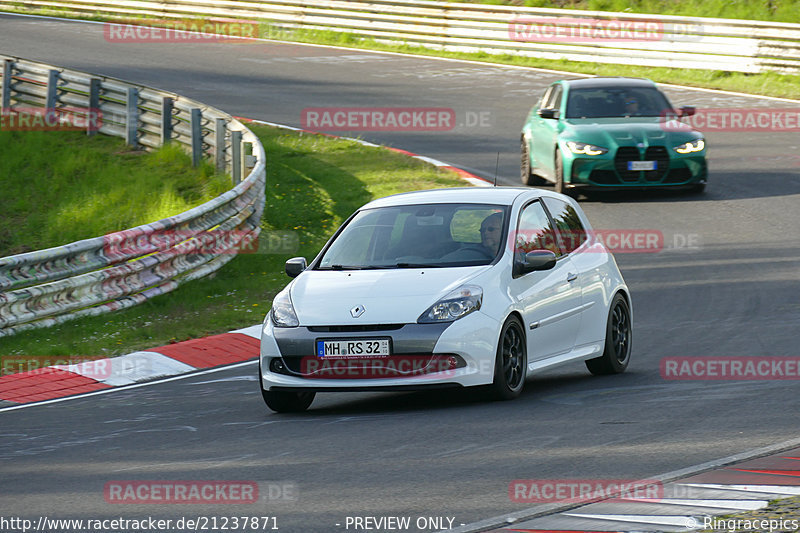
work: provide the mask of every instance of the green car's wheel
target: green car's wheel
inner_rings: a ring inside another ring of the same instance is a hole
[[[546,180],[534,174],[530,164],[530,154],[528,145],[523,136],[521,140],[521,183],[528,186],[535,185],[541,185],[547,182]]]
[[[566,194],[566,189],[564,181],[564,177],[563,162],[560,152],[556,150],[554,159],[555,179],[555,192],[562,194]]]

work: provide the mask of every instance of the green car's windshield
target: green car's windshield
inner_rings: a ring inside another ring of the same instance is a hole
[[[353,270],[399,268],[429,268],[484,265],[491,263],[503,248],[504,232],[507,210],[506,206],[482,204],[424,204],[366,209],[356,214],[328,247],[316,268],[330,270]]]
[[[655,87],[598,87],[588,88],[570,89],[567,102],[566,119],[623,117],[642,116],[655,117],[671,115],[675,113],[671,105],[664,94]]]

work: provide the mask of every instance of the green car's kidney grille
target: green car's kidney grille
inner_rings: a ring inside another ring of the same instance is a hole
[[[615,158],[615,169],[623,181],[628,182],[634,182],[639,181],[641,173],[640,171],[628,171],[628,161],[637,161],[641,160],[640,151],[635,147],[627,147],[623,146],[618,148]]]
[[[652,160],[657,162],[656,170],[644,172],[646,180],[650,182],[657,182],[662,180],[669,167],[669,154],[664,146],[649,146],[645,153],[645,160]]]

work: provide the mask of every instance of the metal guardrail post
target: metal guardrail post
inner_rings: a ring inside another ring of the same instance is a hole
[[[174,104],[174,99],[170,97],[162,97],[161,116],[161,144],[163,145],[171,141],[173,128],[172,120],[172,116]]]
[[[100,116],[100,100],[101,80],[97,78],[91,78],[89,85],[89,113],[97,113],[98,117]],[[93,128],[90,121],[86,121],[90,123],[87,128],[87,135],[92,136],[96,134],[97,130]]]
[[[195,167],[199,165],[202,157],[202,146],[203,142],[202,127],[202,111],[198,108],[193,108],[191,111],[191,141],[192,163]]]
[[[1,99],[2,101],[0,106],[4,109],[9,108],[11,104],[11,89],[13,73],[13,61],[7,58],[3,63],[2,95]]]
[[[57,107],[58,99],[58,82],[60,74],[58,70],[50,69],[48,72],[48,79],[47,86],[46,103],[45,107],[49,110],[53,110]]]
[[[225,159],[226,137],[227,131],[225,118],[217,118],[215,122],[215,136],[216,140],[215,153],[215,162],[217,171],[224,171],[225,167]]]
[[[243,161],[242,152],[242,131],[233,131],[231,136],[232,138],[232,171],[231,173],[234,186],[240,183],[242,178],[242,166]]]
[[[137,88],[130,87],[127,91],[127,113],[126,122],[126,143],[133,148],[138,148],[138,133],[139,111],[138,107],[139,91]]]

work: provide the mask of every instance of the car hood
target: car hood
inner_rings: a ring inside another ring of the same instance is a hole
[[[569,119],[564,122],[565,127],[561,136],[565,140],[572,140],[609,148],[620,146],[636,146],[640,144],[644,146],[657,145],[672,147],[702,137],[701,133],[690,128],[676,127],[665,122],[662,117],[637,117],[623,118],[615,117],[613,118],[578,119]]]
[[[420,315],[430,306],[446,294],[484,272],[492,266],[471,266],[473,267],[373,270],[344,270],[334,271],[306,270],[292,284],[290,293],[295,311],[302,326],[386,324],[415,323]],[[365,308],[363,314],[356,319],[351,314],[351,310],[358,306]]]

